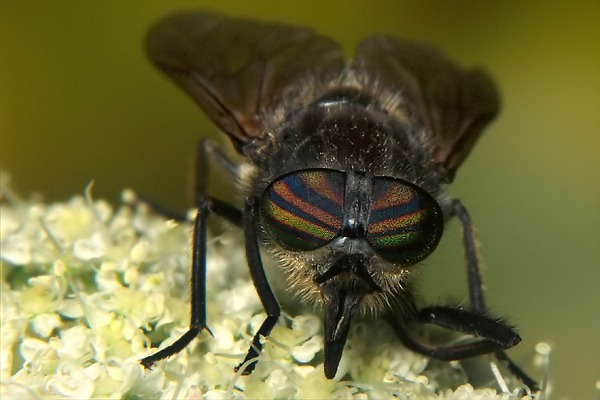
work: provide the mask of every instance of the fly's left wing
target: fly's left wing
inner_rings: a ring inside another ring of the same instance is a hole
[[[444,166],[450,179],[467,156],[485,127],[497,114],[499,107],[499,97],[493,81],[481,69],[463,69],[455,64],[437,50],[402,40],[383,36],[375,36],[364,39],[358,46],[355,65],[378,79],[378,84],[391,91],[401,94],[406,100],[406,104],[411,114],[429,133],[434,144],[433,158],[440,164]]]

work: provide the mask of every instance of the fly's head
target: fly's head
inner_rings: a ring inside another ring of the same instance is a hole
[[[433,252],[441,238],[443,227],[443,213],[435,198],[418,186],[400,179],[376,176],[363,172],[315,168],[292,172],[275,179],[264,191],[260,199],[260,223],[268,242],[289,272],[291,282],[301,294],[322,298],[332,285],[343,291],[360,292],[365,301],[360,303],[359,309],[364,313],[379,314],[378,302],[389,303],[385,296],[396,296],[404,291],[413,267]]]

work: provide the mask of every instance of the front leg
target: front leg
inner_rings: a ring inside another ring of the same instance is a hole
[[[202,330],[206,329],[212,334],[206,324],[206,264],[207,220],[208,215],[213,213],[224,218],[236,226],[242,226],[242,214],[238,209],[220,200],[208,197],[201,201],[194,223],[191,273],[191,319],[189,329],[185,334],[169,346],[139,361],[144,367],[149,368],[158,361],[173,355],[184,349]]]
[[[396,323],[392,324],[401,340],[407,348],[433,358],[445,361],[459,360],[485,354],[491,353],[512,347],[521,341],[520,337],[511,326],[501,319],[494,318],[467,310],[444,306],[435,306],[422,309],[413,323],[432,324],[473,336],[478,339],[471,342],[434,347],[420,342],[413,338],[408,332],[409,327]]]
[[[246,199],[243,220],[243,228],[245,240],[247,259],[252,280],[267,316],[253,338],[251,345],[246,356],[241,364],[236,367],[236,371],[250,361],[255,360],[246,365],[242,373],[246,375],[250,374],[255,368],[258,356],[262,350],[263,346],[261,339],[267,339],[278,320],[280,315],[280,307],[267,279],[261,258],[259,249],[257,233],[257,216],[258,211],[255,198],[250,197]]]
[[[479,314],[485,314],[487,310],[484,297],[484,287],[481,275],[480,266],[480,261],[478,257],[473,228],[470,217],[466,209],[459,200],[454,200],[452,204],[452,214],[458,218],[463,227],[463,243],[465,251],[465,256],[467,264],[467,271],[469,294],[470,306],[473,311]],[[528,376],[515,362],[511,360],[503,350],[497,348],[494,352],[498,359],[506,362],[509,371],[519,379],[533,391],[540,390],[537,382]]]

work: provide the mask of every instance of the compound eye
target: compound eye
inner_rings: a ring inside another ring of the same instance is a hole
[[[261,222],[264,229],[273,240],[286,249],[294,251],[306,251],[316,249],[330,242],[338,233],[342,225],[345,187],[345,174],[339,171],[324,169],[300,170],[277,179],[268,186],[261,198]]]
[[[422,260],[432,253],[440,241],[443,229],[443,218],[441,209],[433,197],[422,189],[408,182],[389,178],[374,178],[372,203],[367,230],[367,239],[372,248],[383,258],[393,263],[408,265],[414,264]]]

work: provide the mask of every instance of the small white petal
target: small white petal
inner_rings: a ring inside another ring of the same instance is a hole
[[[113,213],[113,209],[112,207],[107,201],[100,199],[101,200],[96,200],[94,204],[94,209],[95,213],[99,218],[101,222],[105,223],[109,220]]]
[[[323,338],[320,336],[315,336],[310,339],[302,344],[294,347],[292,351],[292,355],[294,359],[301,363],[307,363],[311,361],[314,357],[321,349],[323,345]]]
[[[73,362],[67,362],[59,366],[57,375],[49,380],[48,385],[49,389],[66,398],[77,399],[82,399],[91,398],[94,391],[94,382],[85,375],[83,368]]]
[[[60,355],[69,359],[78,359],[91,351],[89,344],[90,331],[86,328],[80,326],[76,326],[60,332],[60,341],[51,343]]]
[[[73,247],[73,254],[79,259],[85,261],[96,259],[103,257],[106,253],[107,246],[106,241],[102,233],[98,232],[93,234],[90,238],[76,240]]]
[[[145,261],[148,255],[149,243],[145,240],[139,240],[133,247],[130,252],[130,258],[132,262],[137,263],[141,263]]]
[[[322,324],[322,320],[318,317],[311,314],[301,315],[294,317],[292,324],[292,328],[294,332],[300,336],[304,336],[311,337],[318,333],[320,329]]]
[[[21,234],[12,234],[2,241],[1,246],[2,250],[0,254],[1,259],[12,265],[26,265],[30,263],[32,255],[31,252],[31,239]]]
[[[218,324],[211,327],[215,339],[214,344],[213,351],[226,351],[230,350],[233,346],[235,342],[234,337],[231,331],[222,325]]]
[[[79,318],[83,316],[83,310],[79,301],[75,299],[66,299],[61,302],[61,304],[57,307],[56,311],[62,315],[66,317],[74,319]]]
[[[34,338],[23,338],[21,342],[19,347],[19,351],[21,355],[25,361],[31,361],[35,358],[39,356],[48,346],[47,342],[40,339]]]
[[[32,327],[34,331],[43,337],[49,337],[54,330],[56,328],[62,325],[60,317],[56,314],[52,313],[53,314],[41,314],[34,317],[32,321]]]

